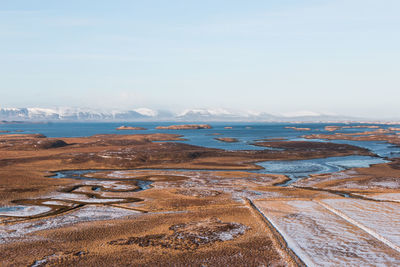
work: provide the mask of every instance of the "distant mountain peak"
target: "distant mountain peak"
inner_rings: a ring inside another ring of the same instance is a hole
[[[182,117],[190,115],[194,115],[194,114],[198,115],[207,116],[213,116],[228,115],[232,115],[232,113],[224,109],[202,109],[198,108],[196,109],[187,109],[182,112],[177,114],[177,117]]]
[[[166,110],[161,110],[157,111],[149,108],[144,107],[136,108],[131,110],[121,111],[116,110],[109,112],[91,109],[63,107],[52,109],[53,108],[32,107],[28,108],[0,108],[0,120],[27,121],[194,121],[240,121],[281,122],[296,121],[314,122],[323,121],[348,121],[356,119],[348,117],[332,114],[312,112],[313,111],[303,111],[287,113],[280,116],[272,115],[264,112],[252,111],[234,111],[222,108],[201,108],[187,109],[181,112],[176,113]]]
[[[337,116],[337,114],[333,113],[319,113],[312,111],[294,111],[296,112],[291,112],[283,113],[282,116],[285,117],[289,117],[293,118],[298,117],[311,117],[328,116]]]
[[[154,117],[158,115],[158,112],[148,108],[143,108],[145,107],[141,108],[134,109],[134,111],[144,116]]]

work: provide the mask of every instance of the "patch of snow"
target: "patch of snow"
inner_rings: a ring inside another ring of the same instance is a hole
[[[320,201],[333,209],[337,210],[345,216],[349,218],[349,220],[375,237],[400,252],[400,204],[384,202],[377,202],[364,200],[346,199],[325,199]]]
[[[245,227],[247,226],[237,224],[237,225],[234,226],[240,226],[229,231],[222,232],[218,234],[218,238],[220,241],[224,241],[233,240],[236,236],[244,234],[248,227]]]
[[[0,207],[0,216],[22,217],[32,216],[40,214],[51,211],[51,208],[42,206],[26,206],[20,205],[18,206],[14,206]]]
[[[43,258],[43,259],[35,261],[30,267],[38,267],[43,266],[48,262],[47,258]]]
[[[193,114],[205,116],[214,115],[232,115],[232,113],[224,109],[188,109],[176,115],[179,117],[188,116],[186,115]]]
[[[27,108],[29,112],[30,115],[45,115],[50,116],[52,115],[57,114],[57,111],[53,109],[39,108]]]
[[[71,206],[72,204],[68,202],[54,200],[54,201],[51,200],[49,201],[42,202],[42,204],[47,205],[52,205],[67,206]]]
[[[82,222],[105,220],[110,220],[125,217],[131,215],[137,215],[141,212],[119,208],[106,206],[96,206],[90,205],[69,213],[55,217],[36,220],[8,225],[0,225],[0,244],[23,238],[28,238],[26,235],[34,232],[63,227]]]
[[[144,116],[154,117],[158,115],[158,112],[148,108],[136,108],[138,109],[134,109],[134,111]]]
[[[55,200],[69,200],[79,202],[84,204],[88,203],[89,204],[94,204],[98,203],[99,204],[104,203],[117,202],[122,201],[125,199],[112,198],[108,199],[94,198],[90,198],[83,194],[65,193],[59,193],[51,196],[49,197]]]
[[[125,190],[136,189],[137,187],[133,185],[132,186],[124,184],[123,184],[119,181],[86,181],[85,184],[88,185],[98,186],[102,186],[105,188],[113,190]]]
[[[362,193],[355,194],[354,192],[354,195],[358,195],[366,197],[371,198],[378,200],[385,200],[397,202],[400,202],[400,193],[384,193],[366,194],[360,194]]]
[[[107,174],[107,177],[118,178],[124,178],[131,172],[125,171],[112,171],[111,173]]]
[[[319,204],[312,201],[256,201],[256,205],[276,228],[287,242],[289,247],[309,266],[396,266],[400,261],[400,254],[375,238],[355,225],[328,210]],[[390,222],[386,223],[390,228]],[[379,216],[378,212],[375,216]]]

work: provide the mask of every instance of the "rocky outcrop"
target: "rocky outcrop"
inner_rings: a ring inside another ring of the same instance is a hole
[[[234,138],[224,137],[226,138],[220,137],[222,138],[214,138],[214,139],[222,142],[233,143],[238,142],[238,139]]]
[[[178,125],[164,126],[160,126],[156,127],[156,129],[163,130],[183,130],[200,129],[209,129],[213,128],[209,125],[207,124],[187,124],[185,125]]]
[[[308,128],[304,128],[292,127],[285,127],[285,129],[291,129],[299,131],[309,131],[312,129]]]
[[[147,130],[147,129],[143,127],[139,127],[125,126],[121,126],[115,129],[118,130]]]
[[[34,146],[35,148],[42,149],[47,149],[64,147],[68,145],[67,143],[62,140],[57,140],[47,139],[43,139],[45,140],[40,140],[35,143]]]

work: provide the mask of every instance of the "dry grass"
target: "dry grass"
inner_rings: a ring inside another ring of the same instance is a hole
[[[358,154],[369,155],[368,150],[346,145],[306,142],[297,143],[272,141],[262,145],[277,147],[285,150],[245,151],[233,152],[168,142],[155,143],[151,141],[181,140],[179,135],[162,134],[144,135],[98,135],[90,137],[54,139],[31,135],[0,136],[0,204],[27,203],[39,205],[43,199],[60,193],[81,195],[86,198],[104,199],[109,198],[120,198],[124,201],[96,206],[103,207],[110,206],[139,211],[134,216],[111,220],[80,222],[53,229],[49,229],[28,234],[25,239],[0,244],[1,266],[25,266],[41,260],[48,265],[69,266],[124,266],[129,265],[152,266],[157,265],[168,266],[289,266],[293,265],[291,258],[277,242],[271,231],[262,219],[244,200],[254,191],[260,192],[262,199],[317,199],[335,196],[328,192],[297,188],[281,188],[273,185],[285,180],[286,176],[249,173],[244,170],[260,168],[254,162],[267,160],[300,159]],[[400,177],[399,162],[372,166],[369,170],[357,169],[359,176],[353,179],[384,177]],[[93,179],[91,184],[75,179],[55,179],[46,177],[51,171],[81,169],[97,169],[105,171],[86,175]],[[137,184],[134,180],[152,181],[152,189],[136,192]],[[343,181],[326,181],[320,177],[319,188],[337,186]],[[42,218],[24,218],[25,223],[34,222],[38,223],[55,218],[57,214]],[[166,170],[125,170],[117,175],[108,169],[132,169],[137,168],[161,168]],[[101,184],[102,180],[116,183],[129,189],[114,189],[108,185]],[[200,171],[173,171],[166,168],[176,168],[205,169]],[[70,204],[77,204],[83,201],[63,200]],[[220,171],[205,171],[208,169],[225,169]],[[232,238],[225,238],[231,230]],[[46,145],[34,147],[38,142]]]

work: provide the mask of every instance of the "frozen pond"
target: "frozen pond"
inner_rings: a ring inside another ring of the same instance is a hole
[[[305,178],[312,174],[332,173],[342,171],[351,168],[366,168],[373,164],[385,163],[390,161],[388,161],[378,157],[364,156],[347,156],[343,157],[332,157],[315,159],[286,161],[269,161],[257,163],[257,165],[261,166],[265,169],[259,172],[271,174],[282,174],[288,176],[292,180],[285,184],[285,185],[289,184],[301,178]]]
[[[27,206],[20,205],[16,206],[12,206],[0,207],[0,216],[14,216],[21,217],[32,216],[48,212],[52,210],[51,208],[44,206]]]

